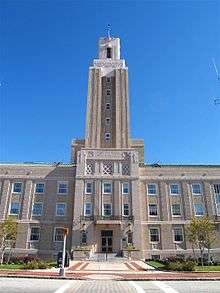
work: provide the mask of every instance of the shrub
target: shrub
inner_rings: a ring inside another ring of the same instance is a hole
[[[34,260],[29,262],[28,262],[23,265],[23,269],[31,270],[38,269],[38,262]]]
[[[170,262],[166,262],[165,267],[165,269],[169,270],[178,271],[193,271],[195,267],[196,263],[193,261],[187,260],[183,261],[185,260],[176,261],[178,260]]]
[[[19,264],[25,264],[29,262],[34,261],[34,260],[38,262],[39,261],[41,260],[36,256],[14,256],[16,257],[11,257],[10,262],[10,263]]]
[[[39,261],[38,264],[38,268],[41,269],[47,269],[48,268],[48,264],[47,263],[43,261]]]

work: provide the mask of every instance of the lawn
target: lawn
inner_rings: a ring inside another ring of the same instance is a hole
[[[200,272],[212,272],[216,271],[219,272],[220,270],[220,265],[217,265],[213,266],[215,265],[211,265],[209,266],[197,266],[195,267],[195,271]]]
[[[152,261],[154,260],[150,261],[147,261],[147,264],[154,267],[154,268],[158,269],[162,269],[166,266],[165,265],[157,261]]]
[[[23,268],[23,264],[3,264],[1,265],[0,266],[0,270],[3,269],[22,269]]]

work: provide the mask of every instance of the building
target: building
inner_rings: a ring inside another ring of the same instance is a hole
[[[127,248],[129,243],[135,247],[134,256],[141,258],[161,258],[172,255],[190,255],[192,250],[185,236],[185,225],[190,222],[193,216],[198,217],[207,215],[216,225],[216,239],[212,252],[216,257],[220,258],[220,165],[152,165],[144,164],[144,144],[143,140],[131,138],[129,132],[129,112],[128,69],[125,64],[125,60],[120,58],[120,39],[108,36],[99,40],[99,57],[93,61],[93,65],[89,69],[88,93],[86,131],[85,138],[73,140],[71,147],[71,164],[0,164],[0,221],[4,220],[9,215],[14,215],[18,222],[18,233],[15,252],[19,254],[37,254],[43,258],[53,258],[62,247],[63,235],[63,227],[68,228],[67,247],[69,251],[73,251],[75,257],[87,257],[96,252],[118,252]]]

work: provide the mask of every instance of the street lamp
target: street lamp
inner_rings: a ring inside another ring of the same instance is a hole
[[[59,275],[65,277],[65,266],[66,250],[66,240],[68,233],[68,228],[64,228],[63,231],[64,235],[63,244],[62,259],[62,263],[59,273]]]

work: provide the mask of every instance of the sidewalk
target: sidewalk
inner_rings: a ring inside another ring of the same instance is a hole
[[[128,261],[121,263],[106,263],[83,261],[73,261],[68,269],[66,269],[65,278],[68,279],[93,280],[101,279],[112,280],[171,280],[220,280],[220,272],[172,272],[160,271],[156,270],[150,266],[141,261]],[[42,278],[62,279],[59,275],[59,269],[55,268],[44,270],[0,270],[0,277]]]

